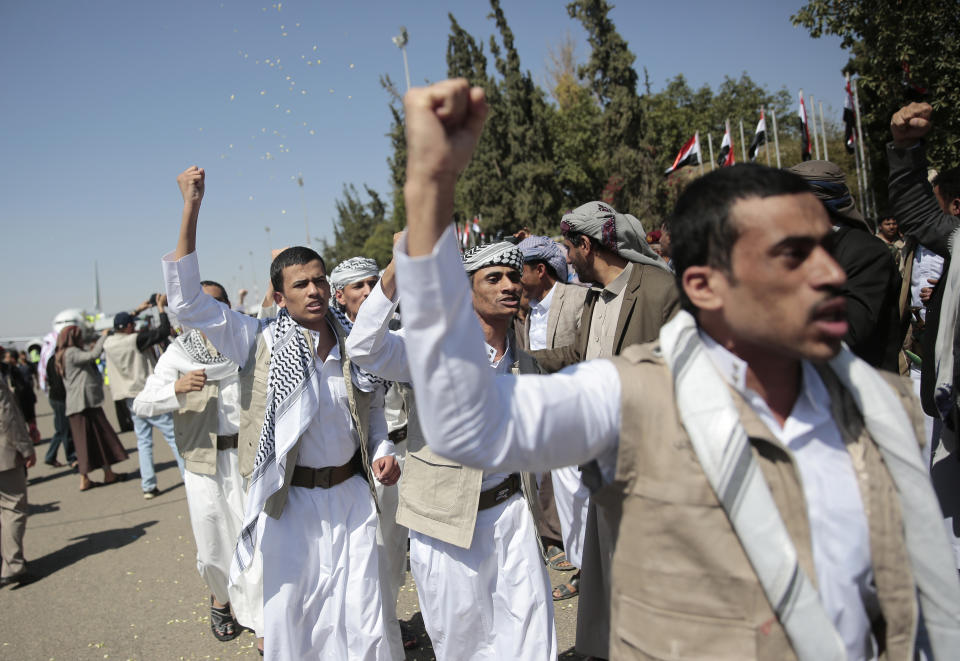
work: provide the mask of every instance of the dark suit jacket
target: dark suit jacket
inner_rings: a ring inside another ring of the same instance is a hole
[[[618,319],[612,353],[617,355],[628,346],[652,341],[658,338],[661,326],[672,317],[679,308],[679,299],[674,276],[661,268],[642,264],[634,264],[632,273],[625,287],[623,302]],[[554,372],[583,360],[586,355],[593,312],[600,290],[592,289],[586,294],[580,327],[574,342],[566,347],[530,352],[544,372]]]

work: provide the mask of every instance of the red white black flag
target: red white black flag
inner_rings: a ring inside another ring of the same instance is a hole
[[[727,167],[735,164],[735,155],[734,153],[732,137],[730,132],[729,121],[727,121],[724,135],[720,147],[719,156],[717,162],[719,167]]]
[[[807,119],[807,115],[803,98],[802,89],[799,93],[799,107],[798,114],[800,123],[801,141],[801,155],[802,161],[811,160],[812,156],[811,151],[811,146]]]
[[[676,170],[686,166],[698,165],[702,162],[701,157],[699,138],[698,132],[686,142],[677,155],[672,166],[665,171],[666,175]]]
[[[847,80],[845,90],[845,97],[843,113],[844,128],[845,146],[848,153],[854,153],[856,141],[856,118],[853,100],[853,96],[849,80]]]
[[[755,161],[760,147],[766,143],[766,130],[765,115],[763,109],[761,109],[761,115],[755,131],[753,139],[748,150],[748,156],[750,161]]]

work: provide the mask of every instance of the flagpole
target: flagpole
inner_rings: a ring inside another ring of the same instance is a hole
[[[712,144],[712,135],[708,132],[708,143],[710,159],[711,167],[711,171],[715,170],[714,156]]]
[[[769,168],[770,165],[769,144],[769,137],[766,133],[766,123],[764,122],[765,139],[764,140],[764,148],[766,160],[766,164]],[[761,114],[765,119],[765,108],[762,104],[761,109]]]
[[[863,172],[865,188],[861,195],[861,202],[865,211],[867,211],[868,201],[868,191],[870,186],[869,169],[865,156],[861,123],[858,93],[857,79],[852,79],[852,90],[854,98],[854,108],[856,116],[857,132],[857,141],[859,145],[860,159],[863,166]]]
[[[820,117],[821,133],[823,145],[824,155],[824,160],[829,160],[827,142],[825,124],[823,110],[823,105],[822,100],[819,104],[820,113]]]
[[[812,136],[814,145],[814,152],[816,160],[821,160],[820,155],[820,145],[818,135],[816,116],[816,104],[814,96],[810,94],[811,109],[813,112],[812,130],[813,134]],[[809,118],[808,120],[808,126],[810,126]]]
[[[740,134],[741,140],[742,162],[746,163],[747,159],[746,148],[744,136],[743,122],[740,118],[739,123]]]
[[[781,160],[778,137],[777,121],[776,118],[775,108],[771,108],[771,114],[773,125],[773,131],[774,137],[777,168],[781,168]]]
[[[702,152],[700,148],[699,137],[699,133],[695,131],[695,141],[697,150],[699,165],[699,173],[702,177],[703,173],[703,165]]]

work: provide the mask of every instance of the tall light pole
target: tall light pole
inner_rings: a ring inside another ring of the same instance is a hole
[[[302,173],[298,173],[297,182],[299,187],[306,232],[306,247],[310,247],[311,241],[308,221],[304,190],[304,183]]]
[[[407,56],[405,48],[408,42],[408,33],[405,26],[401,26],[399,35],[392,37],[393,43],[401,50],[403,58],[406,85],[406,89],[408,92],[411,86],[410,77],[408,66]]]

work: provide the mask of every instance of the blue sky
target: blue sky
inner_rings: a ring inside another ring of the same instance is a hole
[[[264,291],[270,248],[305,242],[304,205],[313,237],[330,236],[335,202],[345,183],[367,184],[389,196],[387,173],[389,110],[377,78],[386,72],[402,85],[402,59],[390,38],[405,24],[410,36],[408,55],[412,84],[444,78],[449,11],[473,35],[486,43],[494,28],[485,2],[287,2],[60,0],[0,4],[0,226],[3,232],[3,283],[0,293],[0,336],[45,334],[55,313],[66,307],[93,307],[93,261],[99,264],[103,308],[110,313],[133,306],[162,287],[158,258],[174,247],[182,204],[174,178],[191,163],[207,169],[207,191],[201,216],[198,249],[203,277],[222,281],[233,295],[239,286]],[[743,71],[772,90],[784,86],[794,95],[799,87],[831,107],[836,120],[843,106],[841,69],[848,59],[835,38],[814,40],[788,20],[803,2],[739,2],[621,2],[610,15],[656,89],[680,72],[694,85],[719,85],[725,75],[739,76]],[[570,32],[582,61],[590,54],[584,30],[567,15],[564,1],[502,0],[524,66],[542,84],[548,49]],[[295,180],[301,172],[305,183],[302,197]]]

